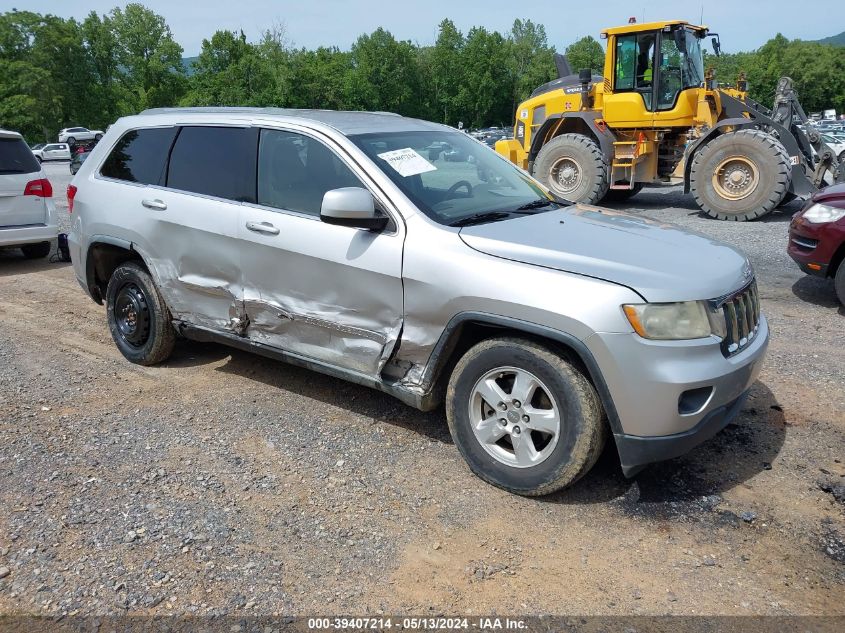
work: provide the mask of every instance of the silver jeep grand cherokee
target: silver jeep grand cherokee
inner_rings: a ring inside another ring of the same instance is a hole
[[[573,483],[593,466],[610,430],[627,476],[648,463],[677,456],[720,431],[737,413],[760,370],[769,337],[751,267],[745,255],[728,245],[663,224],[604,209],[555,201],[543,186],[468,135],[442,125],[381,113],[210,108],[153,110],[119,120],[109,130],[67,189],[72,213],[71,249],[77,280],[96,302],[106,304],[108,325],[119,350],[132,362],[153,365],[169,357],[177,336],[222,343],[300,365],[389,393],[414,407],[429,410],[444,402],[451,436],[472,470],[486,481],[521,495],[542,495]]]

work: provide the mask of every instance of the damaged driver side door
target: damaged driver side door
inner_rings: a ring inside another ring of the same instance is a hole
[[[361,172],[332,146],[308,133],[262,128],[259,141],[257,185],[257,204],[242,206],[240,227],[243,306],[248,324],[246,334],[251,340],[365,375],[377,377],[392,352],[402,327],[403,295],[401,274],[403,233],[394,221],[380,233],[320,221],[321,202],[326,191],[343,187],[365,187]]]

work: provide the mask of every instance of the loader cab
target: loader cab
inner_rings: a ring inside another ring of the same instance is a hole
[[[606,84],[603,105],[604,120],[612,127],[630,127],[651,126],[657,123],[680,126],[691,125],[698,101],[698,89],[704,82],[702,43],[708,29],[677,21],[629,25],[604,31],[601,35],[608,40],[604,76],[610,79],[610,91]]]

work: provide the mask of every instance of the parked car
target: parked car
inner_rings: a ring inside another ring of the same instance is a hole
[[[54,143],[50,144],[46,144],[43,148],[31,151],[39,162],[70,160],[71,156],[71,152],[69,144],[65,143]]]
[[[32,152],[18,132],[0,129],[0,247],[18,246],[27,258],[42,258],[49,254],[52,240],[57,239],[58,229],[56,210],[52,200],[52,186]]]
[[[805,274],[834,279],[834,286],[839,301],[845,306],[845,239],[845,184],[838,184],[826,188],[815,194],[805,205],[803,209],[794,215],[790,225],[788,253]]]
[[[90,155],[90,151],[84,151],[80,152],[74,153],[69,164],[70,172],[72,175],[76,175],[85,159]]]
[[[574,482],[592,466],[611,432],[625,473],[631,475],[648,463],[680,455],[719,431],[738,413],[761,368],[770,335],[759,305],[752,267],[744,254],[727,244],[633,215],[564,203],[510,162],[450,127],[383,113],[198,108],[153,110],[115,122],[67,188],[73,221],[69,242],[77,280],[96,302],[105,303],[108,326],[119,350],[129,361],[149,366],[170,357],[177,337],[217,341],[379,389],[425,411],[444,403],[452,438],[472,470],[488,482],[518,494],[544,495]],[[425,151],[439,142],[476,157],[477,170],[460,163],[426,160]]]
[[[58,141],[62,143],[68,143],[72,145],[81,141],[92,140],[99,140],[103,135],[103,131],[99,130],[91,130],[81,127],[73,127],[60,130],[58,136]]]
[[[40,143],[30,146],[30,149],[33,150],[33,151],[42,149],[46,144],[44,143]]]

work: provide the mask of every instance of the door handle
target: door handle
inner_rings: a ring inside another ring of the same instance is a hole
[[[266,222],[246,222],[246,228],[251,231],[271,235],[278,235],[281,231],[270,223]]]
[[[150,209],[159,210],[167,210],[167,204],[159,199],[143,199],[141,203],[145,207]]]

